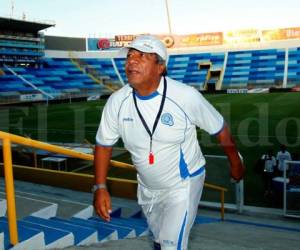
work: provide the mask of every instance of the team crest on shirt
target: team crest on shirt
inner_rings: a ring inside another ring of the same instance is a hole
[[[162,114],[161,118],[161,122],[166,125],[171,126],[175,125],[174,124],[173,116],[169,113],[166,113]]]

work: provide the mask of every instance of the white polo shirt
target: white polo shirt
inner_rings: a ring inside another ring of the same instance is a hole
[[[291,160],[291,156],[289,152],[287,151],[284,152],[280,151],[277,154],[276,158],[278,161],[278,170],[283,172],[285,168],[287,171],[288,169],[288,165],[285,161]]]
[[[107,146],[113,146],[118,140],[121,137],[127,150],[131,153],[132,161],[138,172],[138,180],[139,184],[152,190],[161,190],[172,187],[184,179],[199,174],[204,170],[205,160],[197,140],[196,125],[210,134],[216,134],[222,130],[224,122],[223,118],[215,109],[196,89],[187,85],[166,77],[167,81],[167,91],[166,98],[162,113],[153,137],[152,148],[154,155],[154,164],[149,164],[150,138],[139,117],[133,99],[133,88],[129,85],[125,86],[111,95],[108,100],[104,108],[101,120],[96,137],[96,141],[98,145]],[[162,77],[159,87],[155,92],[148,96],[140,96],[136,94],[138,107],[148,126],[151,131],[160,106],[164,86]]]

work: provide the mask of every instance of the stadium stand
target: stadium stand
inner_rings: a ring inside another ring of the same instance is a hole
[[[204,53],[182,54],[170,55],[168,62],[168,75],[173,78],[201,89],[205,89],[209,83],[218,85],[217,89],[238,88],[283,87],[293,87],[300,83],[300,69],[299,64],[300,52],[300,48],[291,48],[287,50],[283,49],[253,50],[233,51],[218,53]],[[57,97],[63,97],[66,93],[77,94],[84,96],[103,92],[104,88],[90,77],[91,72],[98,75],[102,82],[106,82],[118,88],[127,82],[124,68],[125,58],[82,58],[78,59],[84,64],[84,70],[77,67],[70,58],[54,58],[44,57],[40,62],[39,67],[11,67],[13,71],[36,86],[37,88]],[[38,91],[27,84],[19,78],[11,73],[6,69],[2,68],[0,76],[0,95],[5,96],[30,93],[38,93]],[[208,72],[219,71],[224,73],[224,78],[212,79],[208,82]],[[285,67],[287,67],[287,73],[285,81]],[[286,63],[286,53],[288,53],[288,60]],[[220,81],[219,85],[216,81]]]
[[[102,58],[97,59],[91,58],[87,58],[89,59],[81,59],[84,61],[90,66],[90,68],[96,69],[100,75],[101,74],[104,77],[111,81],[111,82],[115,82],[116,84],[120,84],[120,82],[117,74],[113,66],[111,59],[107,58],[101,59]]]
[[[287,87],[293,87],[300,84],[300,49],[299,47],[297,48],[290,48],[288,51],[288,64],[287,83]]]
[[[0,17],[0,103],[6,103],[9,98],[20,102],[20,95],[41,95],[42,100],[54,98],[61,99],[77,98],[106,95],[126,84],[127,80],[124,68],[125,64],[125,58],[120,58],[112,51],[99,51],[91,54],[85,38],[46,37],[39,31],[53,26],[53,24],[39,23]],[[171,51],[168,60],[168,75],[172,78],[195,87],[200,90],[212,90],[270,88],[291,88],[299,86],[300,80],[300,50],[298,46],[287,45],[283,41],[282,45],[267,46],[239,49],[226,47],[215,50],[189,50]],[[63,55],[56,54],[55,51],[62,51]],[[29,96],[23,98],[33,101]]]
[[[58,96],[68,93],[77,93],[86,94],[90,91],[98,90],[103,87],[96,83],[85,74],[82,73],[68,58],[64,59],[58,58],[45,58],[40,68],[26,67],[8,67],[3,69],[5,74],[0,77],[0,92],[14,91],[20,94],[28,94],[37,93],[41,90],[51,95]],[[35,89],[27,84],[24,79],[38,88]],[[8,69],[12,70],[16,74],[12,74]]]
[[[220,83],[217,89],[240,88],[279,87],[284,87],[285,69],[286,65],[285,58],[287,53],[285,49],[269,49],[265,50],[232,51],[221,53],[204,53],[182,54],[170,55],[168,62],[168,75],[173,78],[201,89],[207,88],[205,84],[211,83],[216,84],[220,80]],[[32,67],[11,67],[13,71],[40,89],[51,95],[63,97],[66,93],[77,94],[84,96],[88,96],[96,93],[103,92],[104,88],[89,76],[92,72],[97,74],[101,80],[119,88],[123,82],[127,82],[124,68],[125,58],[82,58],[78,59],[84,64],[84,70],[77,67],[70,58],[52,58],[46,57],[41,60],[40,68]],[[30,93],[38,93],[38,91],[27,84],[19,78],[11,73],[6,69],[2,68],[0,76],[0,90],[1,96],[5,96]],[[286,87],[293,87],[300,83],[300,68],[298,63],[300,56],[300,48],[288,48],[287,75]],[[224,73],[223,79],[213,79],[207,82],[208,72],[219,71]]]
[[[290,48],[288,51],[283,48],[281,49],[272,49],[250,50],[233,51],[214,53],[173,54],[170,55],[168,62],[168,74],[170,77],[201,89],[206,89],[208,73],[220,71],[221,77],[217,79],[210,78],[212,83],[216,84],[216,89],[239,88],[250,88],[288,87],[292,87],[300,83],[300,68],[299,64],[300,52],[300,48]],[[127,82],[124,69],[125,60],[117,57],[115,61],[123,81]],[[284,84],[286,61],[286,53],[290,53],[289,54],[288,66],[287,85]],[[218,86],[217,81],[221,81]]]
[[[223,88],[233,87],[237,88],[241,87],[248,88],[260,87],[281,86],[283,82],[284,75],[285,53],[285,49],[271,49],[267,50],[261,50],[243,51],[229,52],[226,67],[225,73],[223,81]]]
[[[184,83],[195,86],[199,88],[204,87],[205,82],[208,70],[208,68],[204,68],[199,70],[199,64],[209,62],[213,65],[212,67],[216,69],[223,69],[225,53],[197,53],[193,54],[170,55],[168,63],[168,74],[170,77],[183,82]]]
[[[125,72],[125,59],[123,58],[115,58],[114,61],[118,70],[119,74],[121,77],[124,83],[125,82],[127,83],[128,82]]]
[[[109,84],[118,88],[122,85],[119,77],[115,70],[115,66],[111,58],[99,59],[95,58],[89,59],[73,58],[71,51],[66,58],[58,58],[45,56],[45,38],[41,30],[54,26],[54,24],[37,22],[0,17],[0,103],[13,103],[21,101],[38,101],[52,99],[65,99],[81,97],[98,96],[102,94],[110,94],[115,88],[107,86]],[[82,47],[82,39],[77,39],[74,45]],[[55,45],[61,45],[65,39],[57,39],[60,41]],[[73,40],[70,37],[68,41]],[[52,42],[47,44],[51,46]],[[72,42],[67,44],[73,44]]]
[[[9,18],[0,17],[0,65],[6,64],[15,66],[18,65],[24,65],[38,66],[42,57],[44,56],[44,48],[45,50],[44,41],[45,43],[43,33],[40,33],[39,31],[53,26],[53,24],[47,23],[42,23],[32,22],[20,20]]]
[[[45,58],[44,67],[45,68],[36,70],[28,69],[33,73],[34,73],[47,84],[52,86],[54,89],[61,90],[75,89],[72,91],[78,92],[82,89],[98,89],[102,87],[98,85],[85,74],[84,74],[67,58],[64,59],[60,58]]]

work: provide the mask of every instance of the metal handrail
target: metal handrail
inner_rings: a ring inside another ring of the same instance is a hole
[[[10,242],[12,245],[16,245],[19,242],[18,237],[15,198],[14,183],[12,163],[12,157],[11,144],[14,143],[22,145],[45,150],[50,152],[67,155],[76,158],[93,161],[94,159],[93,155],[84,153],[69,149],[59,146],[53,145],[35,140],[12,134],[0,131],[0,138],[3,142],[3,156],[4,164],[5,180],[7,203],[8,219]],[[221,214],[222,220],[224,217],[224,193],[227,189],[211,184],[205,183],[205,186],[221,192]],[[134,169],[133,165],[112,160],[110,162],[111,166],[128,169]]]
[[[215,185],[207,183],[204,183],[204,187],[210,188],[216,190],[216,191],[220,191],[221,208],[221,219],[224,220],[225,208],[225,192],[229,191],[225,188]]]
[[[17,226],[16,211],[15,198],[14,183],[12,167],[12,159],[11,144],[14,143],[45,150],[52,152],[71,156],[80,159],[93,161],[94,157],[93,155],[83,153],[72,150],[31,139],[23,137],[0,131],[0,137],[3,141],[3,155],[4,165],[5,179],[6,191],[8,214],[8,219],[10,242],[12,245],[16,245],[18,242],[18,235]],[[129,164],[111,160],[111,165],[116,166],[122,168],[133,168],[133,166]]]

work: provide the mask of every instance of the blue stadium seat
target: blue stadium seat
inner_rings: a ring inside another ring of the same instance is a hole
[[[288,68],[287,83],[287,87],[293,87],[297,85],[300,85],[300,48],[290,48],[288,51]]]
[[[269,50],[234,51],[228,53],[226,68],[223,81],[223,88],[236,87],[236,88],[243,87],[262,87],[279,86],[283,84],[284,71],[285,49],[268,49]]]

